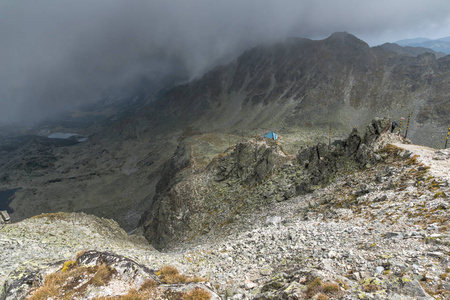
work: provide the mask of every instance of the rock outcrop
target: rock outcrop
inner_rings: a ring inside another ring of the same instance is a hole
[[[8,211],[0,211],[0,224],[7,224],[11,222],[9,221],[11,221],[8,213],[6,212]]]
[[[266,209],[271,203],[285,201],[299,195],[306,194],[330,183],[338,176],[363,168],[369,168],[381,160],[377,153],[379,139],[383,140],[390,130],[392,122],[388,119],[374,119],[362,136],[355,128],[347,138],[332,145],[320,144],[300,150],[295,157],[286,154],[281,146],[270,140],[254,140],[238,144],[233,148],[215,158],[203,172],[193,169],[189,152],[181,143],[172,159],[167,163],[161,176],[158,192],[151,207],[141,220],[146,238],[157,248],[161,249],[181,239],[190,239],[197,235],[216,231],[240,216],[256,210]]]

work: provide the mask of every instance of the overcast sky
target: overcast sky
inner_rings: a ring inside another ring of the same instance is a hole
[[[288,36],[293,36],[322,39],[337,31],[346,31],[355,35],[373,46],[386,42],[394,42],[400,39],[420,37],[437,38],[450,35],[450,1],[443,0],[237,0],[81,0],[0,0],[0,123],[34,121],[47,116],[52,112],[69,108],[74,105],[98,100],[103,90],[129,83],[143,76],[151,78],[163,77],[174,70],[185,70],[190,78],[198,76],[230,53],[238,53],[259,43],[268,42]]]

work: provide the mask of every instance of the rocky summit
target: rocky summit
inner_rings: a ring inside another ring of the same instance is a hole
[[[114,221],[80,213],[45,214],[14,223],[0,225],[0,274],[1,282],[0,299],[300,299],[450,299],[450,222],[449,177],[450,151],[414,145],[397,133],[391,133],[391,120],[377,118],[363,131],[353,130],[346,139],[329,145],[319,144],[300,149],[295,156],[285,153],[282,142],[254,139],[238,143],[203,166],[191,157],[185,145],[179,146],[173,157],[163,166],[161,176],[165,184],[158,185],[154,205],[143,217],[142,230],[147,239],[137,233],[129,235]]]

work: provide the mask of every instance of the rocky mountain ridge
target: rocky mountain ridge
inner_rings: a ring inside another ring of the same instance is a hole
[[[129,232],[136,229],[143,214],[152,204],[156,195],[168,187],[166,178],[161,178],[165,167],[177,149],[184,147],[194,158],[190,161],[196,164],[196,173],[206,168],[210,161],[238,142],[274,130],[283,138],[283,150],[287,156],[295,155],[299,148],[318,142],[327,143],[330,124],[333,139],[343,139],[354,127],[363,128],[374,116],[387,115],[397,119],[412,112],[408,135],[414,142],[442,147],[448,125],[449,107],[447,102],[449,70],[448,56],[437,59],[433,54],[422,54],[417,56],[403,55],[377,48],[370,48],[366,43],[347,33],[336,33],[321,41],[293,38],[271,45],[263,45],[247,51],[230,64],[217,67],[200,78],[172,89],[156,101],[144,106],[133,106],[131,116],[122,111],[121,115],[87,133],[88,140],[74,145],[57,144],[45,138],[24,138],[14,147],[1,148],[0,171],[0,191],[16,191],[9,204],[12,220],[16,221],[44,212],[84,212],[115,219]],[[132,103],[147,103],[143,96]]]
[[[395,43],[385,43],[383,44],[376,47],[378,47],[383,49],[387,51],[391,51],[400,54],[415,56],[421,55],[426,53],[430,53],[435,54],[436,58],[440,58],[446,56],[447,54],[443,52],[437,52],[431,49],[423,47],[421,47],[401,46]]]
[[[396,42],[398,45],[405,46],[419,47],[423,47],[435,50],[436,51],[440,51],[444,52],[448,54],[450,53],[450,37],[445,37],[437,39],[420,38],[414,39],[410,39],[398,41]]]
[[[440,80],[448,77],[448,56],[437,59],[429,52],[415,57],[397,54],[379,47],[371,48],[364,42],[347,33],[335,33],[323,41],[294,38],[272,45],[260,46],[247,51],[231,64],[214,69],[200,79],[171,90],[165,97],[166,112],[165,117],[185,119],[194,114],[199,119],[190,125],[201,130],[206,125],[210,129],[228,128],[249,130],[262,127],[283,130],[295,129],[299,135],[303,135],[305,130],[309,131],[330,123],[335,130],[347,132],[355,126],[365,126],[373,117],[384,115],[394,117],[412,112],[412,117],[416,131],[410,131],[411,137],[421,143],[429,143],[425,135],[418,132],[420,127],[427,126],[430,132],[431,119],[445,127],[448,122],[448,112],[446,101],[439,100],[449,94],[445,89],[446,84]]]
[[[381,158],[372,153],[371,147],[381,134],[390,130],[391,122],[385,119],[374,121],[368,128],[364,136],[359,135],[357,129],[353,130],[349,137],[332,147],[322,144],[300,150],[296,156],[288,156],[279,145],[272,141],[256,140],[240,143],[214,159],[204,171],[197,172],[190,161],[191,157],[184,147],[179,147],[172,158],[163,169],[160,182],[152,205],[142,219],[145,237],[157,248],[165,247],[168,242],[177,243],[177,236],[181,235],[185,240],[198,233],[208,232],[233,220],[237,214],[245,214],[255,209],[266,209],[275,201],[281,202],[302,194],[306,194],[327,183],[343,171],[349,171],[371,165]]]

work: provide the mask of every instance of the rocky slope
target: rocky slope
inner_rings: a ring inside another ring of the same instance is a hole
[[[263,45],[247,51],[230,64],[217,67],[198,79],[172,89],[148,105],[144,92],[126,109],[111,117],[107,123],[98,123],[84,134],[89,135],[87,142],[71,145],[56,143],[45,138],[27,137],[12,144],[0,144],[0,191],[15,191],[14,196],[6,201],[12,220],[16,221],[44,212],[84,212],[115,219],[127,231],[135,230],[143,214],[153,203],[156,194],[160,197],[173,183],[161,177],[177,149],[183,149],[192,156],[189,161],[196,163],[196,172],[201,172],[213,158],[241,140],[275,130],[283,139],[283,150],[287,156],[295,155],[299,147],[319,142],[328,143],[329,125],[332,129],[332,139],[344,139],[353,127],[363,128],[374,116],[387,115],[397,119],[412,112],[408,136],[416,143],[442,147],[449,121],[448,94],[449,56],[436,59],[434,54],[402,55],[379,48],[370,48],[366,43],[347,33],[337,33],[321,41],[293,38],[271,45]],[[64,128],[52,126],[52,129],[67,132]],[[118,108],[115,99],[111,99],[113,107]]]
[[[93,249],[117,253],[128,257],[141,267],[156,270],[167,264],[173,265],[187,275],[207,278],[210,283],[201,285],[213,295],[217,294],[223,299],[407,299],[450,299],[450,245],[448,209],[450,208],[448,174],[436,168],[450,160],[450,151],[424,149],[418,146],[398,144],[403,139],[388,132],[379,132],[378,138],[370,147],[370,155],[376,160],[353,167],[341,166],[331,179],[313,189],[311,193],[297,195],[279,202],[273,201],[263,209],[253,209],[250,213],[237,212],[234,218],[211,231],[194,236],[190,239],[159,252],[148,246],[144,240],[126,235],[115,222],[91,216],[76,214],[45,215],[13,224],[1,225],[0,236],[3,246],[1,263],[3,290],[1,298],[14,297],[17,290],[9,288],[21,283],[20,279],[25,277],[39,285],[33,276],[45,276],[35,269],[44,269],[49,273],[62,268],[64,260],[73,259],[77,251]],[[117,282],[133,282],[126,288],[115,290],[93,286],[90,293],[80,294],[78,298],[89,299],[95,296],[109,296],[129,293],[132,288],[139,289],[143,284],[143,280],[126,278],[119,272],[111,276],[117,286],[125,286]],[[232,178],[240,178],[250,182],[259,178],[254,176],[253,161],[227,173]],[[318,165],[330,166],[330,154],[336,154],[334,150],[314,161],[311,157],[307,168],[319,169]],[[279,146],[273,145],[267,157],[280,155]],[[236,154],[229,155],[236,166]],[[22,271],[36,264],[34,271]],[[307,149],[300,152],[296,159],[307,153]],[[117,255],[112,261],[125,261]],[[243,143],[235,149],[247,149]],[[414,152],[423,153],[424,157],[416,156]],[[54,266],[48,262],[62,261]],[[122,270],[117,263],[113,267]]]

